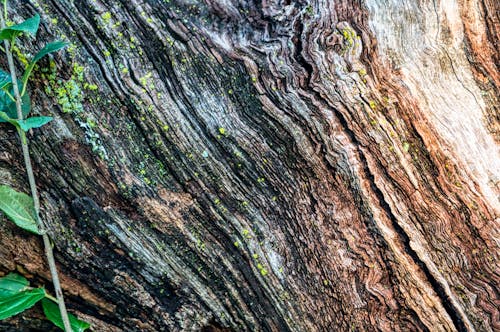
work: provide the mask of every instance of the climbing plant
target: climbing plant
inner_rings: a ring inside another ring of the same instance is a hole
[[[46,55],[64,48],[68,43],[58,41],[49,43],[44,47],[28,62],[20,79],[17,76],[12,51],[21,36],[35,36],[39,28],[40,18],[38,14],[18,24],[8,23],[7,12],[7,0],[3,0],[3,15],[0,15],[0,42],[3,42],[3,50],[7,58],[8,71],[0,70],[0,122],[7,122],[15,127],[19,136],[27,175],[31,191],[31,196],[17,191],[7,185],[0,185],[0,210],[18,226],[28,231],[42,236],[44,244],[46,258],[49,265],[56,297],[51,296],[44,288],[30,288],[28,280],[18,274],[12,273],[0,278],[0,320],[6,319],[24,311],[41,301],[44,312],[47,318],[57,326],[67,331],[83,331],[91,326],[88,323],[80,320],[74,316],[67,313],[52,250],[52,245],[50,239],[40,218],[40,204],[29,152],[28,139],[26,134],[30,129],[39,128],[51,121],[53,117],[43,116],[30,116],[31,106],[31,101],[27,90],[28,82],[37,62]]]
[[[27,279],[20,275],[14,273],[10,273],[0,279],[0,320],[11,317],[33,306],[38,302],[41,302],[45,316],[58,327],[65,329],[61,314],[57,304],[59,299],[53,297],[43,288],[36,288],[30,287]],[[90,324],[77,318],[71,314],[67,314],[72,331],[77,332],[83,331],[90,327]]]

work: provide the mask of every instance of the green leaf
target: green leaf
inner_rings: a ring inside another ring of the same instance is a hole
[[[2,122],[8,122],[15,126],[16,128],[20,128],[19,125],[18,120],[10,118],[5,112],[0,112],[0,120],[2,120]]]
[[[43,57],[51,53],[59,50],[67,46],[69,43],[61,41],[57,41],[49,43],[35,55],[31,62],[31,63],[35,63],[41,59]]]
[[[46,124],[52,120],[54,118],[45,116],[41,116],[39,117],[31,117],[27,119],[23,120],[18,120],[17,122],[22,130],[27,131],[33,128],[38,128]]]
[[[4,89],[7,85],[12,83],[11,75],[5,71],[4,70],[0,70],[0,79],[1,85],[0,83],[1,89]]]
[[[34,36],[38,30],[39,25],[40,21],[40,17],[37,13],[36,15],[30,18],[19,24],[14,25],[0,30],[0,41],[7,39],[11,40],[16,37],[23,32],[30,34]]]
[[[28,94],[24,94],[21,98],[22,102],[21,108],[23,116],[23,118],[26,118],[29,114],[31,110],[31,100]],[[15,102],[12,102],[9,107],[9,112],[14,113],[16,114],[15,118],[17,118],[17,111]],[[19,90],[22,91],[23,89],[23,84],[19,81],[18,80]]]
[[[7,113],[8,116],[13,119],[18,119],[17,111],[15,102],[11,99],[14,95],[11,78],[10,74],[0,69],[0,86],[4,85],[0,91],[0,111]],[[23,118],[27,116],[31,109],[31,102],[30,98],[28,94],[24,94],[22,97],[22,110]],[[20,91],[24,90],[24,86],[20,80],[18,80],[18,84]],[[0,119],[0,123],[7,121],[3,119]]]
[[[0,89],[5,89],[10,85],[8,84],[12,84],[12,80],[10,75],[7,73],[1,70],[0,71]]]
[[[0,299],[11,296],[24,290],[29,286],[28,280],[22,276],[15,273],[10,273],[5,276],[0,278]]]
[[[0,298],[0,320],[6,319],[24,311],[25,310],[30,308],[40,300],[45,297],[45,290],[42,288],[37,288],[35,289],[26,290],[4,298]]]
[[[61,41],[57,41],[49,43],[35,55],[26,69],[23,75],[22,80],[23,84],[26,85],[28,80],[35,65],[38,61],[46,55],[51,54],[49,53],[55,52],[69,45],[69,43]],[[24,96],[25,88],[23,88],[22,91],[21,95]]]
[[[18,226],[26,230],[36,234],[39,234],[36,222],[36,217],[34,207],[33,199],[29,196],[23,193],[15,191],[16,190],[4,185],[0,185],[0,209]]]
[[[43,310],[47,318],[53,323],[60,328],[64,330],[64,326],[59,309],[58,305],[52,301],[47,299],[43,299],[42,302]],[[84,321],[80,320],[75,316],[69,313],[68,312],[69,319],[73,332],[82,332],[89,328],[91,325]]]

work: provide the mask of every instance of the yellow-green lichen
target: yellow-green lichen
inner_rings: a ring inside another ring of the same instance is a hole
[[[110,20],[112,16],[110,12],[103,12],[105,13],[101,14],[101,17],[106,24],[109,23]]]
[[[13,44],[12,46],[12,50],[15,54],[18,60],[22,63],[24,67],[26,67],[28,66],[30,62],[25,55],[18,47],[17,45]]]
[[[64,82],[59,79],[54,87],[55,95],[57,99],[58,104],[61,106],[63,113],[75,113],[77,114],[83,111],[82,98],[82,93],[79,83],[74,79],[72,78]],[[45,90],[48,92],[48,89]]]
[[[353,46],[354,42],[354,39],[356,35],[356,32],[350,28],[346,27],[341,30],[342,34],[347,45],[349,47]]]
[[[152,72],[149,72],[147,73],[139,79],[140,82],[143,87],[147,87],[148,85],[148,81],[152,76],[153,75]]]
[[[97,122],[94,120],[90,118],[87,118],[87,124],[88,124],[91,129],[92,127],[92,129],[97,127]]]
[[[309,16],[313,16],[314,12],[313,7],[310,5],[309,5],[305,8],[305,11]]]
[[[84,85],[84,89],[87,89],[91,91],[96,91],[98,88],[98,86],[94,84],[85,83]]]
[[[259,264],[258,262],[257,267],[262,276],[266,276],[268,273],[267,269],[260,263]]]
[[[68,80],[64,80],[57,78],[56,71],[56,65],[53,60],[49,62],[49,68],[42,69],[41,78],[46,80],[45,91],[47,95],[55,98],[63,113],[71,114],[75,120],[84,130],[87,143],[91,146],[92,150],[98,154],[103,159],[108,159],[107,154],[101,142],[99,134],[95,131],[98,126],[97,120],[86,115],[83,106],[84,96],[82,86],[85,80],[85,67],[75,62],[72,67],[71,76]]]
[[[122,73],[123,74],[127,74],[129,73],[129,69],[122,64],[120,64],[119,67]]]
[[[242,235],[247,239],[251,239],[252,237],[252,235],[251,235],[249,230],[245,229],[243,230],[242,231]]]

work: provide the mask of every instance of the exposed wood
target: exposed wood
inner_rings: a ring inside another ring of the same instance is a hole
[[[234,1],[27,1],[11,3],[20,19],[39,12],[44,23],[38,38],[25,48],[32,50],[51,39],[66,38],[75,45],[53,59],[53,70],[36,72],[32,91],[36,112],[53,115],[57,120],[31,135],[32,155],[42,201],[42,213],[54,242],[69,310],[93,323],[97,331],[500,331],[499,268],[499,186],[500,6],[496,0],[422,1]],[[3,221],[0,225],[0,272],[18,270],[37,284],[50,285],[39,240]],[[0,126],[0,181],[26,191],[22,162],[14,132],[4,125]],[[35,309],[0,325],[5,330],[50,329]]]

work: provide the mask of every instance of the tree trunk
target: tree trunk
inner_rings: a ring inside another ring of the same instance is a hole
[[[23,50],[33,52],[46,42],[63,37],[73,44],[65,51],[41,62],[31,87],[34,112],[55,117],[50,125],[32,131],[30,144],[42,205],[42,216],[53,240],[69,311],[91,322],[95,331],[499,331],[499,186],[500,4],[495,0],[384,1],[380,0],[254,1],[117,0],[103,1],[77,0],[28,1],[10,2],[10,11],[18,21],[39,12],[43,22],[37,40],[28,40]],[[1,218],[0,272],[19,271],[35,284],[50,287],[49,271],[44,261],[40,240]],[[28,192],[18,141],[13,130],[3,123],[0,128],[0,182]],[[51,330],[38,308],[0,323],[0,329],[8,331]]]

